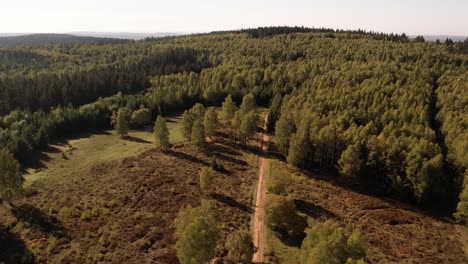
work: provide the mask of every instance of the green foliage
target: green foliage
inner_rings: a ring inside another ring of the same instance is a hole
[[[210,107],[206,112],[204,118],[204,124],[205,132],[206,136],[210,137],[210,138],[215,135],[217,130],[219,126],[219,124],[216,111],[214,107]]]
[[[286,154],[289,149],[290,141],[291,137],[294,132],[294,124],[291,119],[284,117],[286,116],[281,116],[281,117],[276,124],[275,129],[275,140],[277,147],[278,145],[279,150]]]
[[[192,130],[193,125],[194,121],[192,114],[191,115],[190,111],[187,110],[183,112],[181,124],[182,129],[182,133],[185,139],[186,138],[187,140],[191,140]]]
[[[193,125],[191,137],[191,141],[194,145],[198,147],[202,147],[205,143],[205,129],[204,127],[201,119],[196,119]]]
[[[166,123],[165,119],[160,116],[158,116],[155,123],[154,130],[153,134],[155,139],[155,144],[159,146],[165,147],[169,145],[169,132]]]
[[[197,120],[201,121],[201,125],[203,126],[203,121],[205,113],[205,110],[202,104],[196,103],[190,110],[186,110],[183,115],[181,124],[182,128],[183,136],[187,139],[193,142],[193,132],[195,124]],[[201,137],[200,131],[198,126],[197,129],[196,134]],[[200,143],[200,137],[196,140]],[[204,132],[204,126],[203,128],[203,134]],[[204,138],[203,141],[204,143]]]
[[[362,161],[360,158],[360,153],[359,148],[353,145],[350,145],[341,155],[341,157],[339,161],[338,160],[338,164],[340,168],[340,173],[345,176],[351,178],[355,178],[359,173],[362,165]]]
[[[343,154],[351,145],[360,146],[361,172],[365,171],[368,184],[424,203],[445,194],[448,201],[461,190],[464,172],[468,168],[466,123],[467,59],[465,52],[468,41],[456,43],[448,39],[444,44],[423,41],[420,37],[413,41],[402,35],[320,29],[273,27],[192,36],[122,43],[117,45],[50,45],[38,48],[20,48],[0,51],[0,128],[0,147],[8,148],[20,162],[25,162],[33,150],[44,148],[50,140],[80,132],[108,128],[111,113],[125,107],[134,112],[141,103],[159,114],[179,112],[201,101],[217,105],[225,101],[221,117],[238,128],[232,132],[237,138],[243,139],[238,133],[244,117],[256,102],[264,106],[270,104],[268,129],[276,122],[276,144],[284,155],[290,155],[292,163],[307,168],[336,171]],[[190,140],[195,117],[185,117],[183,135]],[[233,100],[243,98],[240,115],[234,120],[235,106]],[[305,137],[296,131],[304,121],[310,125]],[[304,152],[298,152],[298,145],[308,143]]]
[[[255,111],[256,109],[255,96],[251,93],[247,94],[243,97],[242,103],[240,106],[240,111],[244,114],[248,113],[251,111]]]
[[[207,263],[214,257],[218,233],[217,222],[212,207],[205,201],[203,201],[201,206],[193,208],[189,206],[181,209],[175,221],[176,231],[175,230],[177,257],[182,264],[194,264]]]
[[[356,260],[362,259],[366,257],[366,243],[363,236],[360,231],[359,229],[354,229],[351,235],[348,237],[347,242],[347,252],[349,257]]]
[[[296,133],[292,134],[291,136],[289,149],[287,159],[288,162],[295,166],[301,167],[307,165],[308,161],[308,157],[310,150],[309,129],[309,125],[305,119],[300,125]]]
[[[137,110],[132,113],[131,118],[131,124],[135,127],[141,127],[150,123],[151,121],[151,114],[150,109],[142,107],[139,107],[141,108]]]
[[[122,137],[124,137],[128,134],[129,128],[129,112],[127,108],[122,108],[120,109],[119,109],[116,115],[115,127],[116,133]]]
[[[230,95],[226,97],[224,102],[222,103],[221,118],[223,120],[227,123],[229,124],[234,117],[237,108],[233,100],[231,95]]]
[[[286,197],[270,194],[265,198],[264,208],[265,218],[267,226],[271,229],[280,233],[283,233],[293,237],[301,234],[307,226],[307,222],[305,218],[297,214],[295,208],[294,203]]]
[[[307,235],[302,244],[301,249],[301,262],[315,264],[328,263],[332,264],[357,263],[354,261],[365,257],[365,245],[359,231],[353,231],[353,233],[347,242],[342,228],[332,221],[329,220],[323,223],[317,223],[305,231]],[[354,259],[355,255],[359,259]]]
[[[0,149],[0,198],[5,201],[11,204],[12,203],[12,199],[16,194],[21,193],[23,189],[22,184],[23,186],[24,179],[21,173],[19,163],[15,160],[13,156],[8,150],[4,149]]]
[[[457,206],[457,211],[454,215],[458,222],[467,223],[468,217],[468,170],[466,170],[464,176],[464,181],[462,189],[462,192],[460,193],[459,202]]]
[[[268,113],[267,125],[268,131],[273,131],[276,123],[279,118],[281,109],[282,98],[280,94],[277,94],[273,97]]]
[[[268,192],[276,195],[280,195],[287,196],[287,188],[291,181],[291,179],[288,175],[284,174],[281,174],[277,175],[272,176],[272,177],[269,182],[268,187]]]
[[[231,121],[231,128],[233,132],[233,134],[236,138],[240,138],[241,137],[240,133],[240,129],[242,122],[242,115],[240,111],[237,111],[234,116],[234,117]]]
[[[200,187],[203,192],[207,192],[208,191],[212,188],[214,177],[213,173],[213,169],[210,167],[204,167],[200,172]]]
[[[226,244],[225,245],[228,251],[228,259],[234,263],[244,263],[246,264],[251,263],[254,252],[254,245],[252,241],[252,238],[249,232],[243,230],[239,230],[229,234],[226,240]]]
[[[241,124],[239,128],[239,132],[238,133],[244,142],[246,142],[255,135],[255,134],[257,127],[257,115],[254,110],[251,110],[251,111],[242,116],[242,120]]]

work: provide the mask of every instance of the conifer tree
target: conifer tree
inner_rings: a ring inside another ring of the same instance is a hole
[[[214,107],[210,107],[206,112],[204,118],[204,122],[205,132],[206,136],[210,137],[210,138],[216,134],[217,129],[219,126],[219,124],[216,111]]]
[[[165,147],[169,145],[169,132],[166,123],[165,119],[160,116],[158,116],[156,122],[155,121],[154,132],[155,144],[159,146]]]
[[[226,247],[228,250],[228,259],[234,263],[239,263],[246,264],[251,263],[255,248],[253,243],[252,238],[249,232],[243,230],[239,230],[230,234],[229,235],[226,240]]]
[[[245,114],[256,109],[255,97],[254,96],[251,92],[243,97],[243,99],[242,103],[240,107],[240,111],[244,114]]]
[[[200,187],[203,192],[206,192],[211,189],[213,182],[214,179],[213,170],[211,167],[204,167],[200,172]]]
[[[236,110],[237,107],[236,106],[232,99],[232,96],[230,95],[226,97],[225,100],[222,104],[221,117],[226,123],[230,124],[231,121],[234,117]]]
[[[216,244],[218,235],[218,226],[212,206],[207,201],[202,201],[202,205],[199,207],[192,207],[188,206],[180,210],[175,222],[176,229],[175,234],[177,240],[176,245],[177,256],[181,264],[189,264],[208,263],[215,255]]]
[[[191,141],[192,129],[194,120],[193,116],[190,112],[189,110],[185,110],[182,116],[181,125],[182,129],[182,133],[184,137],[185,138],[190,141]]]
[[[127,109],[125,108],[120,108],[117,114],[116,126],[115,124],[116,133],[119,135],[123,138],[124,137],[128,134],[129,128],[129,114]]]
[[[205,130],[203,125],[202,120],[198,119],[194,121],[191,137],[191,141],[195,146],[202,147],[205,143]]]
[[[24,180],[20,170],[20,166],[11,153],[6,149],[0,149],[0,198],[10,204],[12,203],[12,199],[14,195],[19,193],[22,191],[22,187]]]
[[[256,130],[257,126],[257,117],[256,112],[252,110],[243,116],[241,124],[239,130],[239,134],[244,142],[246,142],[255,135]]]
[[[361,168],[362,162],[361,158],[360,160],[360,155],[359,148],[353,145],[350,145],[342,154],[340,159],[338,163],[340,169],[340,173],[344,176],[351,178],[355,178],[358,174]]]

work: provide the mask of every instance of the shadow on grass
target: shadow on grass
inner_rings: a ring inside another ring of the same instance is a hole
[[[48,215],[43,212],[39,209],[33,206],[28,204],[20,205],[12,208],[12,212],[18,220],[22,221],[34,228],[40,229],[41,231],[52,234],[57,237],[68,237],[66,230],[60,225],[60,221],[56,218]]]
[[[28,250],[25,244],[21,239],[4,227],[0,226],[0,263],[34,263],[34,257],[32,253]]]
[[[209,163],[198,158],[187,154],[182,152],[175,151],[171,149],[163,149],[162,152],[166,155],[172,156],[177,158],[186,160],[192,162],[201,164],[205,166],[209,166]]]
[[[125,139],[129,141],[140,143],[147,144],[151,144],[153,143],[144,139],[139,138],[132,136],[126,136]]]
[[[218,159],[233,163],[239,165],[243,166],[247,166],[248,164],[248,163],[242,160],[238,159],[225,155],[221,153],[215,153],[214,156],[215,157]]]
[[[273,232],[280,241],[284,244],[288,246],[293,247],[300,248],[304,239],[305,239],[306,235],[303,231],[299,234],[294,235],[290,235],[285,231],[275,230],[277,231],[273,231]]]
[[[339,219],[339,217],[335,214],[319,206],[309,202],[302,200],[298,199],[294,199],[294,203],[296,208],[299,212],[303,213],[306,215],[315,219],[321,219],[325,220],[330,219]]]
[[[210,196],[214,199],[225,204],[239,209],[248,213],[253,213],[254,211],[252,208],[244,204],[240,203],[233,198],[229,196],[222,194],[214,193]]]

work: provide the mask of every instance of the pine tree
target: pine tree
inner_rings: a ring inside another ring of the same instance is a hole
[[[280,94],[276,94],[273,98],[273,99],[270,106],[268,114],[267,127],[268,131],[273,131],[275,127],[275,125],[280,115],[281,106],[282,98]]]
[[[257,127],[257,116],[254,110],[251,111],[244,115],[239,129],[239,134],[240,134],[243,141],[246,142],[255,135],[255,134]]]
[[[219,126],[219,124],[216,111],[214,107],[210,107],[206,112],[204,118],[204,122],[205,132],[206,136],[210,137],[210,138],[216,134],[217,129]]]
[[[175,235],[177,240],[176,245],[177,256],[181,264],[190,264],[207,263],[215,256],[215,252],[218,234],[218,226],[212,206],[205,201],[203,201],[201,206],[193,208],[189,206],[181,209],[175,221],[176,230]]]
[[[240,129],[242,122],[241,115],[242,117],[241,111],[237,111],[234,116],[234,117],[231,121],[231,125],[232,133],[235,138],[239,138],[240,136]]]
[[[127,109],[125,108],[120,108],[117,114],[117,118],[115,126],[115,129],[118,135],[119,135],[123,138],[124,137],[128,134],[129,128],[129,114]]]
[[[340,173],[344,176],[348,177],[349,178],[354,178],[359,175],[358,174],[361,168],[362,162],[360,158],[360,153],[359,148],[354,145],[350,145],[342,154],[340,159],[338,163],[340,169]]]
[[[154,132],[155,144],[159,146],[165,147],[169,145],[169,132],[166,123],[165,119],[160,116],[158,116],[156,122],[155,121]]]
[[[205,130],[202,121],[199,119],[198,119],[194,121],[191,137],[191,141],[195,146],[202,147],[205,143]]]
[[[240,112],[241,110],[243,114],[245,114],[251,111],[255,111],[256,108],[255,99],[254,95],[251,92],[243,97],[243,99],[242,103],[240,107]]]
[[[230,95],[228,96],[227,96],[225,100],[222,104],[221,117],[225,122],[229,124],[234,117],[236,110],[237,107],[236,106],[232,99],[232,96]]]
[[[294,125],[291,119],[282,116],[278,121],[276,124],[275,129],[275,142],[281,152],[286,153],[288,152],[290,143],[291,136],[294,132]]]
[[[211,167],[204,167],[200,172],[200,187],[203,192],[206,192],[211,189],[213,182],[214,179],[213,170]]]
[[[228,259],[234,263],[239,263],[246,264],[251,263],[255,248],[254,247],[250,233],[246,231],[241,230],[232,233],[227,237],[226,242],[226,247],[228,250]]]
[[[20,164],[15,159],[11,153],[6,149],[0,149],[0,198],[6,201],[10,204],[12,203],[12,199],[14,195],[21,192],[24,179],[21,173],[20,168]]]
[[[192,129],[194,120],[193,116],[190,112],[190,111],[187,110],[183,112],[181,124],[182,129],[182,133],[184,137],[185,138],[190,141],[191,141]]]
[[[359,229],[354,229],[352,233],[349,237],[347,241],[347,252],[349,257],[356,260],[365,258],[366,256],[366,243],[363,236],[360,231]]]

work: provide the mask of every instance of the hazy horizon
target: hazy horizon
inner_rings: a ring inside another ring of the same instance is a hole
[[[123,0],[104,0],[100,1],[84,0],[79,3],[54,0],[36,1],[26,0],[4,3],[0,15],[0,33],[77,33],[86,32],[127,33],[198,33],[256,27],[285,25],[289,26],[322,27],[338,29],[360,29],[388,33],[405,33],[409,35],[433,35],[468,36],[468,3],[454,0],[442,1],[424,1],[420,0],[408,1],[397,0],[391,2],[363,0],[352,3],[344,0],[318,1],[293,0],[286,3],[276,0],[268,1],[262,0],[253,2],[244,0],[233,2],[208,0],[196,3],[184,0],[170,2],[142,0],[127,1]]]

